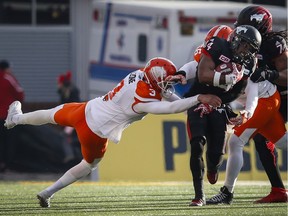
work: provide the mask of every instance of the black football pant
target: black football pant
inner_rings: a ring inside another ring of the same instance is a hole
[[[199,112],[195,112],[194,109],[198,106],[194,106],[188,110],[188,114],[187,127],[188,133],[190,140],[191,150],[190,161],[190,165],[195,193],[195,198],[204,198],[203,183],[205,165],[203,159],[204,145],[206,144],[206,154],[207,170],[212,171],[217,171],[221,165],[223,161],[223,156],[225,152],[225,141],[226,121],[226,117],[225,113],[214,110],[209,114],[204,115],[201,119]]]

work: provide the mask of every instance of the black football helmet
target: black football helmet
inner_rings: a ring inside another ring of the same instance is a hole
[[[261,34],[259,32],[255,27],[248,25],[243,25],[236,27],[231,33],[228,39],[233,55],[233,60],[237,63],[241,63],[248,64],[252,61],[254,61],[254,59],[260,48],[262,40]]]
[[[272,15],[268,10],[261,6],[255,5],[251,5],[253,6],[248,6],[241,11],[234,25],[237,27],[241,25],[250,25],[256,28],[261,34],[262,35],[266,34],[272,31]]]

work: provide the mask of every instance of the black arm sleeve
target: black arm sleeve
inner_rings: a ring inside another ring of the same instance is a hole
[[[233,87],[233,88],[228,91],[221,94],[220,97],[222,101],[223,104],[229,103],[233,101],[239,97],[243,92],[247,83],[247,81],[245,80],[240,80],[240,81],[236,83]]]
[[[186,77],[186,72],[182,70],[178,71],[174,74],[177,75],[184,75],[182,76]]]

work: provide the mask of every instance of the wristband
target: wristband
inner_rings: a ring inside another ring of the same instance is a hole
[[[213,82],[213,86],[219,86],[220,84],[220,79],[221,73],[214,71],[215,73],[214,72]]]

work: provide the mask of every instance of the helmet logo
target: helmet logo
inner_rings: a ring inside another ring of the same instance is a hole
[[[242,30],[245,34],[246,33],[248,29],[246,27],[240,26],[236,28],[236,33],[239,34]]]
[[[264,17],[266,14],[253,14],[252,16],[251,14],[250,21],[254,21],[252,20],[255,19],[257,23],[261,23],[262,22]]]

